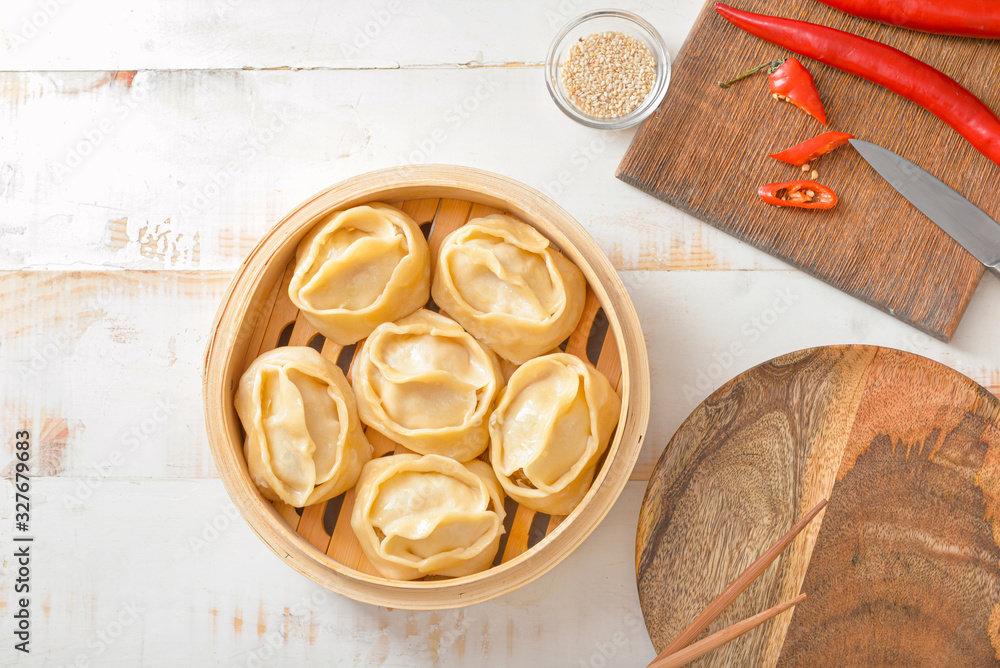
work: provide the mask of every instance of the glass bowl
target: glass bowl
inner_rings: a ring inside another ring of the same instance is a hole
[[[653,26],[639,16],[627,11],[616,9],[602,9],[589,12],[569,21],[555,37],[548,51],[545,68],[546,86],[552,98],[561,111],[578,122],[589,127],[614,130],[627,128],[637,124],[649,116],[659,105],[668,88],[670,76],[670,57],[662,38]],[[622,116],[610,117],[596,116],[585,112],[571,102],[562,81],[562,67],[572,47],[581,39],[589,35],[608,31],[620,32],[633,37],[645,45],[654,59],[656,66],[656,79],[645,99],[633,110]]]

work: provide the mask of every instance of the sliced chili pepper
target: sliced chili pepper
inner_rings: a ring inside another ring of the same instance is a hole
[[[779,206],[813,209],[831,209],[837,202],[837,197],[833,190],[812,180],[799,180],[786,182],[766,184],[759,187],[758,192],[759,197],[766,203]]]
[[[771,72],[768,76],[770,91],[774,94],[787,101],[815,118],[821,123],[827,125],[825,111],[813,78],[807,69],[795,57],[790,57],[779,67]]]
[[[951,78],[928,65],[892,47],[835,29],[806,22],[746,12],[716,2],[715,10],[733,24],[749,33],[767,41],[849,73],[855,74],[884,87],[925,108],[954,129],[990,160],[1000,166],[1000,119],[981,101]]]
[[[826,125],[826,116],[819,94],[812,77],[806,68],[795,58],[789,58],[783,61],[771,61],[750,69],[728,81],[717,82],[720,87],[725,88],[759,71],[767,69],[770,92],[780,99],[787,101],[819,120],[822,124]]]
[[[986,38],[1000,38],[1000,4],[993,0],[818,0],[826,5],[855,16],[914,30],[938,34]]]
[[[801,166],[847,143],[854,136],[843,132],[831,131],[819,135],[775,154],[770,154],[769,157],[797,166]]]

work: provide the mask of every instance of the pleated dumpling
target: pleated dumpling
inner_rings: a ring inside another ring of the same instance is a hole
[[[383,576],[400,580],[411,580],[428,575],[461,576],[483,571],[491,565],[498,549],[504,519],[503,494],[488,464],[478,460],[463,464],[449,458],[435,455],[400,454],[374,459],[365,466],[356,490],[351,525],[366,556]]]
[[[340,345],[349,345],[369,335],[380,323],[395,320],[423,306],[429,298],[430,274],[430,257],[427,242],[417,224],[405,213],[391,206],[379,203],[371,203],[332,213],[316,224],[298,246],[294,273],[289,286],[290,299],[312,325],[326,337]]]
[[[586,295],[586,281],[579,268],[557,251],[543,235],[529,225],[508,216],[496,214],[470,221],[447,237],[441,246],[432,287],[433,300],[469,332],[485,343],[500,356],[517,364],[551,351],[569,336],[580,320]]]
[[[364,465],[371,458],[372,448],[365,436],[358,418],[355,397],[341,369],[311,348],[294,346],[275,349],[260,355],[243,374],[236,393],[235,406],[246,433],[244,449],[250,475],[260,492],[268,499],[281,500],[295,507],[302,507],[333,498],[354,486]]]
[[[489,443],[488,418],[503,382],[497,359],[488,349],[462,329],[455,321],[424,308],[396,322],[380,325],[366,340],[355,361],[353,380],[361,420],[389,438],[418,453],[443,455],[461,461],[473,459],[484,451]]]
[[[513,373],[490,419],[491,461],[494,470],[506,493],[520,504],[537,511],[554,515],[568,515],[585,496],[594,478],[596,464],[607,447],[619,418],[621,401],[608,379],[590,364],[571,354],[556,353],[529,360]]]

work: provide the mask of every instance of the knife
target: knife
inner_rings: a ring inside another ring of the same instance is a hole
[[[880,146],[857,139],[849,139],[850,143],[867,162],[900,194],[948,234],[1000,279],[1000,224],[952,188],[912,162]]]

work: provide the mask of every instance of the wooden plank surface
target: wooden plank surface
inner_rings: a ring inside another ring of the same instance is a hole
[[[791,353],[741,374],[700,405],[675,435],[655,468],[640,515],[636,559],[640,599],[654,645],[661,651],[740,572],[823,497],[830,501],[818,519],[708,628],[708,634],[803,592],[810,597],[796,608],[698,661],[699,666],[883,666],[1000,665],[994,649],[1000,642],[993,611],[1000,592],[1000,534],[995,513],[1000,495],[1000,400],[955,371],[925,358],[872,346],[832,346]]]
[[[219,480],[108,480],[75,508],[65,509],[61,499],[74,496],[81,479],[49,477],[34,480],[34,497],[39,504],[34,514],[32,640],[30,656],[13,650],[11,641],[0,644],[0,666],[73,666],[78,656],[101,668],[158,668],[171,665],[228,667],[367,666],[386,668],[413,668],[417,666],[576,666],[613,651],[618,666],[643,666],[653,654],[639,614],[632,572],[635,520],[645,483],[629,483],[614,510],[586,544],[550,573],[501,599],[457,610],[430,612],[393,610],[361,604],[329,592],[296,573],[267,549],[236,513]],[[9,562],[14,549],[4,516],[0,552]],[[0,613],[8,623],[16,603],[0,592]],[[12,508],[12,486],[1,484],[0,509]],[[593,614],[595,601],[600,601],[600,614]]]
[[[5,330],[0,342],[0,388],[5,420],[0,425],[0,456],[14,456],[10,438],[17,423],[39,432],[48,421],[65,427],[65,436],[45,445],[46,475],[107,478],[194,478],[217,476],[208,448],[200,400],[201,366],[208,330],[231,275],[224,271],[26,271],[0,273],[0,316]],[[987,277],[952,345],[941,343],[797,271],[627,271],[620,274],[637,308],[650,356],[653,406],[647,435],[632,480],[646,480],[667,440],[698,403],[732,376],[789,350],[853,340],[907,350],[948,364],[1000,395],[1000,331],[1000,281]],[[99,471],[117,452],[123,457],[108,475]],[[166,421],[158,410],[161,402],[171,411]]]
[[[902,154],[942,179],[995,217],[1000,217],[1000,193],[988,185],[1000,178],[1000,169],[934,116],[905,99],[854,76],[804,58],[816,80],[827,111],[828,128],[791,105],[772,100],[763,74],[726,90],[714,84],[756,65],[792,54],[742,32],[718,16],[709,1],[676,60],[676,73],[664,103],[639,131],[619,167],[618,177],[940,339],[951,339],[982,274],[982,265],[898,194],[849,147],[820,158],[813,166],[821,173],[818,180],[840,194],[840,202],[830,211],[807,211],[763,205],[755,193],[760,184],[801,179],[800,169],[766,157],[826,130],[843,130]],[[805,20],[842,29],[889,44],[947,73],[995,108],[1000,108],[1000,98],[994,85],[994,63],[1000,56],[1000,44],[989,41],[927,35],[855,19],[811,0],[786,0],[778,4],[755,0],[740,4],[741,9]]]
[[[0,270],[108,268],[163,270],[235,270],[263,234],[288,211],[318,191],[358,173],[411,162],[465,164],[511,176],[553,197],[588,229],[619,270],[784,269],[784,264],[611,177],[633,133],[599,133],[571,122],[555,108],[539,81],[537,68],[474,69],[246,71],[139,71],[131,80],[106,72],[0,72],[0,147],[8,157],[0,165]],[[410,100],[409,112],[402,123],[397,110],[400,94]],[[466,103],[475,108],[461,116],[453,109]],[[219,159],[220,153],[235,158],[235,167]],[[155,130],[170,127],[170,139]]]
[[[35,632],[31,657],[0,644],[0,665],[73,665],[80,656],[100,666],[237,665],[505,666],[509,665],[644,666],[654,655],[639,615],[632,561],[635,520],[645,482],[633,482],[599,530],[558,568],[520,591],[459,613],[406,613],[363,606],[320,590],[272,555],[232,512],[210,459],[199,396],[205,339],[229,277],[264,232],[287,211],[318,190],[353,174],[410,161],[466,164],[511,176],[550,195],[584,225],[614,262],[637,304],[651,357],[654,411],[634,480],[646,480],[665,442],[700,400],[734,374],[793,348],[852,341],[902,348],[941,360],[1000,393],[1000,281],[986,275],[951,346],[937,342],[612,176],[635,131],[603,133],[573,124],[550,103],[537,64],[561,20],[605,3],[585,0],[504,3],[504,12],[469,3],[413,5],[353,60],[337,56],[361,18],[386,6],[380,0],[343,6],[308,0],[280,9],[250,0],[68,3],[25,45],[13,39],[45,2],[15,0],[0,19],[0,125],[0,478],[0,610],[1,626],[15,606],[9,578],[12,434],[24,425],[37,434]],[[697,0],[621,4],[654,22],[675,55],[701,8]],[[125,605],[143,607],[140,620],[96,653]],[[95,137],[101,141],[67,174],[56,167]],[[260,135],[286,109],[289,126]],[[159,401],[170,408],[169,420],[157,421]],[[190,540],[205,536],[209,545],[196,551]],[[228,173],[227,155],[239,161]]]
[[[65,0],[9,0],[0,22],[0,48],[6,70],[131,70],[138,69],[347,68],[482,67],[542,63],[548,43],[564,22],[586,11],[606,7],[600,0],[547,0],[543,2],[494,3],[478,2],[471,8],[461,0],[376,0],[331,4],[325,0],[299,0],[292,6],[252,0],[152,0],[138,4],[122,0],[105,0],[87,5]],[[635,7],[659,28],[672,52],[679,47],[699,7],[690,3],[667,3]]]

